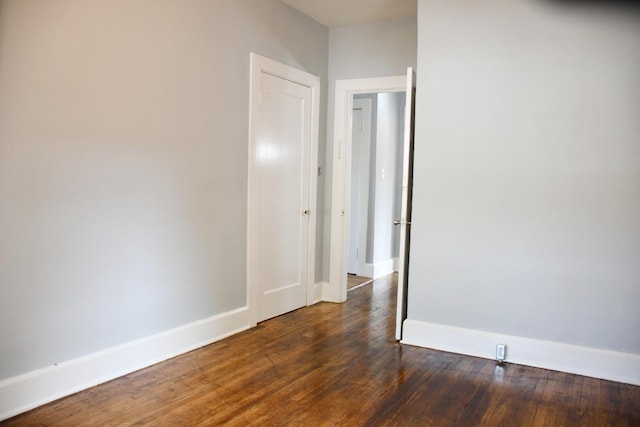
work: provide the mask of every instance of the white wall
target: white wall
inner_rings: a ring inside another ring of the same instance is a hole
[[[418,81],[413,218],[408,314],[409,320],[625,353],[635,360],[637,372],[628,372],[640,381],[640,333],[640,185],[640,16],[638,8],[620,1],[603,6],[596,2],[513,1],[493,0],[484,2],[419,0]],[[488,355],[495,344],[488,343]]]
[[[405,75],[407,67],[416,67],[417,28],[415,19],[402,19],[393,21],[361,24],[332,28],[330,32],[329,70],[327,128],[327,134],[332,140],[333,128],[335,80],[359,78]],[[326,159],[323,193],[324,201],[323,246],[322,274],[323,280],[327,281],[329,277],[329,257],[331,190],[332,141],[328,139],[325,152],[320,152],[319,156]]]
[[[377,113],[375,151],[372,180],[373,192],[372,198],[373,204],[372,257],[371,262],[375,264],[392,260],[398,256],[397,245],[398,227],[393,225],[393,221],[399,210],[401,190],[401,155],[404,121],[405,93],[378,93],[377,98]]]
[[[329,30],[276,0],[157,1],[5,0],[0,5],[0,257],[0,380],[45,367],[245,306],[246,296],[246,195],[249,80],[249,51],[253,51],[320,76],[326,89]],[[323,113],[320,140],[324,141],[324,117]]]
[[[417,27],[415,18],[409,18],[391,21],[368,23],[338,27],[330,29],[330,43],[329,76],[330,80],[354,78],[362,78],[401,75],[406,73],[406,68],[416,64]]]

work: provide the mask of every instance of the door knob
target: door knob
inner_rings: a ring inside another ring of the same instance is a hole
[[[411,223],[412,222],[396,219],[394,219],[393,224],[396,225],[404,225],[402,224],[410,225]]]

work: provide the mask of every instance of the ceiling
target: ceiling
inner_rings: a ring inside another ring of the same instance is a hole
[[[369,22],[384,21],[405,18],[415,17],[417,14],[417,0],[281,0],[289,5],[314,19],[316,21],[330,28],[340,26]]]

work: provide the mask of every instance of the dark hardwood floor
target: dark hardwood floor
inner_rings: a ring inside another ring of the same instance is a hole
[[[367,284],[373,280],[372,278],[368,277],[360,276],[352,274],[347,274],[347,289],[349,290],[359,286]]]
[[[220,425],[263,425],[358,426],[362,425],[433,426],[640,426],[640,387],[516,365],[498,366],[492,361],[398,344],[393,340],[395,275],[349,291],[349,301],[344,304],[321,303],[261,323],[258,327],[197,350],[57,401],[5,421],[2,426],[44,425],[63,426],[142,425],[165,426]]]

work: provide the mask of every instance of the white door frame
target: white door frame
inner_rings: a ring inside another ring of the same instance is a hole
[[[316,210],[317,188],[317,158],[319,133],[320,87],[320,79],[316,76],[251,52],[250,57],[250,86],[249,119],[248,179],[247,198],[248,208],[251,201],[252,190],[251,185],[251,159],[253,143],[253,139],[256,134],[256,124],[254,119],[257,115],[260,103],[260,95],[262,91],[262,83],[261,74],[265,73],[311,88],[311,143],[308,168],[309,178],[309,205],[306,209],[309,217],[309,230],[307,252],[307,306],[317,301],[314,297],[316,228],[317,214]],[[257,308],[259,291],[259,286],[256,282],[257,278],[251,279],[249,273],[249,255],[252,242],[251,231],[248,226],[251,222],[247,217],[247,304],[250,326],[256,326],[258,314]]]
[[[350,169],[353,95],[359,93],[406,92],[406,75],[387,77],[337,80],[335,90],[335,104],[334,133],[332,163],[333,167],[332,183],[329,282],[323,290],[323,300],[341,303],[347,299],[347,282],[346,261],[348,240],[346,215],[349,211],[351,170]]]

